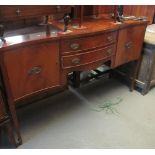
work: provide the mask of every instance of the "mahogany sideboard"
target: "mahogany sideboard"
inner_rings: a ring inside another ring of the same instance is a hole
[[[0,68],[3,86],[5,87],[6,100],[10,110],[12,118],[17,134],[19,143],[22,143],[16,112],[16,106],[28,98],[40,95],[47,92],[57,92],[67,88],[67,77],[70,72],[90,70],[94,69],[105,63],[112,69],[129,62],[134,62],[135,66],[133,71],[134,77],[131,83],[131,89],[134,89],[134,80],[137,72],[139,59],[143,42],[147,21],[126,21],[123,23],[117,23],[112,19],[97,19],[87,18],[83,21],[83,25],[87,28],[81,29],[75,29],[77,22],[77,20],[72,20],[68,28],[71,32],[64,34],[60,33],[63,29],[63,22],[59,21],[53,21],[51,25],[48,26],[48,33],[45,25],[41,25],[12,30],[5,32],[5,42],[0,41]],[[10,13],[12,15],[11,10]]]

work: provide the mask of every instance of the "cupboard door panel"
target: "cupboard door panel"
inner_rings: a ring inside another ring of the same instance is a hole
[[[143,43],[145,30],[146,26],[147,25],[139,25],[137,26],[129,27],[119,30],[118,41],[116,55],[115,63],[115,67],[116,67],[125,63],[138,59],[140,56]]]
[[[30,45],[26,47],[20,47],[16,49],[8,51],[4,53],[4,63],[9,81],[9,85],[14,99],[16,100],[17,99],[37,92],[40,91],[60,85],[59,71],[60,67],[59,60],[59,47],[57,42],[49,42],[47,43],[43,43],[34,45]]]

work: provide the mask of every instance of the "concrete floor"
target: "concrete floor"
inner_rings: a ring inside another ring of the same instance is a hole
[[[38,102],[19,110],[19,115],[21,126],[21,131],[23,139],[23,144],[18,149],[45,148],[63,148],[67,149],[72,148],[155,148],[155,87],[145,96],[143,96],[137,91],[130,92],[127,86],[115,80],[111,79],[105,81],[101,80],[85,85],[76,91],[72,89],[68,91]],[[99,104],[103,104],[109,100],[115,104],[117,101],[117,97],[123,100],[119,104],[112,106],[112,111],[99,109]]]

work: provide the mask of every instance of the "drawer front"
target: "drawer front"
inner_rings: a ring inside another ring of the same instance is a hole
[[[10,20],[27,17],[36,16],[41,16],[51,14],[61,13],[66,12],[70,12],[70,7],[68,6],[54,5],[56,6],[0,6],[0,15],[1,19],[0,20]]]
[[[39,91],[45,90],[50,88],[55,87],[60,85],[60,79],[59,74],[60,70],[59,57],[59,47],[57,42],[51,42],[47,43],[43,43],[34,45],[30,45],[26,47],[22,47],[12,50],[8,51],[4,53],[4,58],[5,74],[7,73],[10,88],[14,99],[16,100],[25,96],[30,95]]]
[[[107,33],[93,36],[89,37],[80,38],[74,39],[70,39],[61,41],[61,52],[64,53],[72,52],[76,52],[89,49],[97,47],[105,46],[106,45],[116,42],[117,32],[109,32],[111,33]]]
[[[63,56],[62,59],[62,66],[64,69],[69,68],[75,67],[88,64],[95,62],[100,61],[109,57],[113,56],[115,53],[115,45],[111,45],[113,46],[109,46],[105,48],[103,48],[96,50],[87,52],[80,54],[76,54],[67,56]]]
[[[128,27],[121,30],[119,30],[118,39],[117,50],[116,52],[115,67],[128,62],[138,59],[140,56],[142,48],[144,37],[146,26],[147,25],[137,25],[139,26]]]

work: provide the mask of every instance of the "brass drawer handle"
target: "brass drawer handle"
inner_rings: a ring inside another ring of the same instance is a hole
[[[108,55],[111,55],[113,51],[112,49],[108,49],[107,52]]]
[[[128,50],[129,49],[133,47],[133,43],[131,41],[127,43],[126,42],[125,46]]]
[[[74,58],[72,61],[72,63],[76,65],[80,63],[80,59],[78,58]]]
[[[72,43],[70,46],[71,49],[76,50],[81,46],[77,43]]]
[[[19,16],[21,16],[21,12],[18,8],[16,11],[16,15]]]
[[[30,75],[34,75],[39,74],[42,70],[42,68],[40,67],[34,67],[28,71],[29,76]]]
[[[108,36],[107,39],[110,43],[111,42],[113,41],[113,37],[112,36]]]

